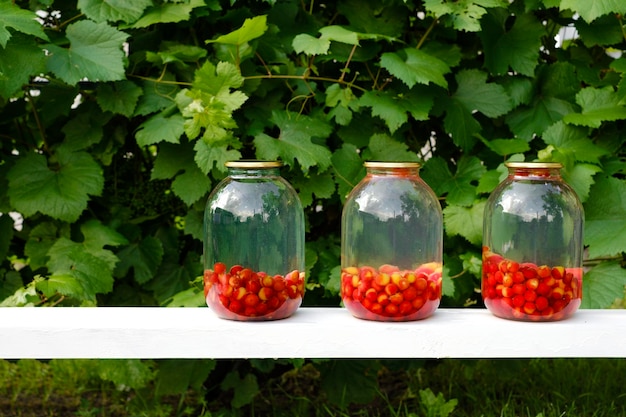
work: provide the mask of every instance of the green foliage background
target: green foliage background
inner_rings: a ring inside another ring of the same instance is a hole
[[[586,251],[583,308],[606,308],[620,304],[626,283],[626,55],[626,2],[603,0],[342,0],[326,3],[295,0],[141,0],[125,2],[45,0],[19,1],[0,0],[0,214],[0,306],[106,306],[115,305],[204,306],[201,288],[201,220],[207,194],[225,174],[224,161],[242,158],[281,159],[285,164],[284,175],[298,191],[306,210],[308,287],[304,305],[338,305],[340,210],[347,194],[363,175],[364,160],[415,160],[423,162],[422,175],[442,200],[445,228],[444,307],[480,305],[479,287],[482,213],[487,196],[504,176],[503,161],[562,161],[564,176],[584,202]]]

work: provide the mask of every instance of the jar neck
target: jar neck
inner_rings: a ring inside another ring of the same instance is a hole
[[[272,167],[270,168],[248,168],[232,167],[228,167],[228,176],[235,178],[250,178],[273,177],[280,176],[279,168]]]
[[[561,171],[562,165],[558,163],[508,163],[507,166],[509,178],[523,179],[526,178],[534,178],[556,180],[561,180]]]
[[[367,176],[400,177],[418,177],[420,165],[417,163],[386,163],[368,162],[365,164]]]

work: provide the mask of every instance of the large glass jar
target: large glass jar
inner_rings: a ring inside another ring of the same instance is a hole
[[[302,302],[305,284],[304,212],[296,191],[280,174],[281,163],[274,161],[234,161],[226,163],[229,175],[217,185],[208,198],[204,216],[204,288],[207,305],[221,318],[245,321],[256,320],[272,320],[286,318],[295,312]]]
[[[341,296],[346,309],[357,318],[381,321],[406,321],[422,319],[431,315],[439,305],[441,297],[443,238],[441,207],[434,192],[419,176],[419,164],[414,162],[365,162],[366,176],[350,193],[343,207],[341,239]]]
[[[580,307],[582,295],[583,208],[573,189],[564,182],[560,174],[561,163],[533,163],[511,162],[505,164],[509,170],[507,178],[499,184],[489,197],[484,213],[483,240],[482,296],[486,307],[495,315],[502,318],[526,321],[554,321],[569,317]]]

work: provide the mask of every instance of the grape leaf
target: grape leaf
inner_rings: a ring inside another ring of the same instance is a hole
[[[618,299],[617,294],[623,294],[626,283],[626,269],[622,268],[617,260],[608,262],[603,262],[585,272],[583,283],[583,294],[581,308],[594,309],[603,309],[608,308]]]
[[[561,152],[569,152],[573,154],[576,161],[581,161],[595,163],[600,163],[600,158],[608,153],[607,150],[598,146],[589,138],[587,129],[566,125],[562,120],[547,128],[542,137],[543,141],[548,145],[552,145]]]
[[[335,183],[331,174],[327,172],[323,174],[318,174],[307,178],[303,176],[291,180],[292,184],[297,191],[302,204],[304,208],[311,206],[314,200],[314,196],[319,199],[328,199],[335,193]]]
[[[475,135],[481,130],[481,126],[478,122],[466,108],[463,104],[456,100],[446,99],[446,115],[444,119],[444,127],[446,132],[450,134],[454,143],[465,151],[469,151],[474,145],[476,141]]]
[[[223,173],[227,171],[225,164],[226,162],[241,159],[241,154],[238,150],[229,148],[228,145],[223,145],[213,146],[203,141],[198,141],[194,148],[196,153],[194,158],[195,162],[205,175],[209,173],[214,168]]]
[[[419,158],[415,152],[411,152],[406,144],[398,141],[384,134],[374,134],[371,138],[367,149],[363,153],[363,157],[368,160],[387,161],[419,161]]]
[[[510,16],[506,9],[493,9],[482,18],[482,29],[479,33],[484,48],[485,62],[485,67],[495,74],[506,74],[510,69],[524,75],[532,77],[539,58],[541,39],[545,34],[545,28],[531,13],[516,15],[513,25],[507,30],[509,26],[507,22]]]
[[[186,393],[189,388],[196,389],[201,389],[203,383],[217,364],[217,360],[195,359],[166,359],[158,361],[159,363],[155,393],[158,398],[164,395],[181,395]]]
[[[344,143],[342,147],[334,152],[331,158],[332,162],[334,176],[340,198],[344,202],[348,194],[358,183],[364,175],[365,169],[363,166],[363,161],[359,155],[358,149],[353,144]]]
[[[21,35],[17,35],[12,38],[8,48],[0,48],[0,98],[8,99],[20,90],[22,86],[28,83],[31,77],[45,72],[45,54],[36,44],[34,40]]]
[[[47,254],[49,250],[59,237],[59,229],[53,222],[43,222],[36,225],[31,231],[25,246],[24,252],[28,258],[29,264],[34,271],[45,266],[48,258]]]
[[[513,107],[511,99],[503,87],[495,83],[487,83],[487,74],[478,70],[462,70],[457,73],[456,78],[458,87],[452,98],[460,103],[470,112],[478,111],[491,118],[498,117],[509,112]]]
[[[480,245],[482,241],[483,227],[483,214],[486,202],[485,199],[474,203],[471,207],[465,207],[453,205],[449,205],[443,209],[445,230],[448,236],[460,235],[466,239],[471,243],[475,245]]]
[[[66,238],[60,237],[48,251],[49,258],[47,265],[52,275],[45,282],[48,288],[44,292],[49,293],[54,290],[62,294],[77,298],[82,300],[95,301],[96,294],[110,292],[113,287],[113,281],[112,268],[107,261],[90,252],[86,246],[80,243],[74,242]]]
[[[0,46],[5,49],[8,42],[12,35],[8,28],[45,40],[49,40],[43,29],[43,27],[37,20],[38,16],[34,12],[23,9],[9,1],[2,1],[0,4]]]
[[[443,23],[456,29],[471,32],[476,32],[480,31],[480,18],[487,12],[485,7],[505,7],[509,4],[503,0],[462,0],[452,1],[430,0],[425,0],[424,5],[426,9],[436,15]]]
[[[268,29],[267,22],[267,15],[254,16],[256,17],[246,19],[241,27],[225,35],[220,36],[213,40],[207,40],[206,43],[220,43],[234,45],[242,45],[254,39],[261,37]]]
[[[385,91],[366,91],[360,98],[358,102],[360,106],[371,107],[373,115],[382,118],[385,122],[391,133],[393,133],[401,126],[408,121],[408,112],[417,120],[427,120],[431,108],[433,104],[432,96],[427,94],[411,95],[413,94],[401,95],[387,90]]]
[[[149,8],[147,10],[140,19],[133,24],[133,28],[142,28],[161,23],[175,23],[188,20],[193,9],[197,7],[205,6],[205,2],[202,0],[190,0],[189,2],[173,3],[165,2]]]
[[[126,276],[131,268],[133,269],[134,278],[137,283],[142,284],[152,279],[161,263],[163,256],[163,247],[159,239],[148,236],[137,242],[134,242],[120,250],[117,255],[120,260],[114,271],[115,276],[119,278]]]
[[[584,234],[585,244],[589,246],[589,258],[608,256],[613,256],[626,251],[626,206],[626,181],[611,177],[598,179],[591,189],[589,198],[585,203],[585,230]]]
[[[235,408],[240,408],[251,403],[254,398],[259,394],[260,390],[258,385],[256,376],[252,373],[246,373],[242,379],[240,376],[238,370],[231,370],[221,382],[220,387],[223,391],[234,390],[234,394],[231,400],[231,406]]]
[[[331,165],[331,153],[327,147],[313,143],[312,138],[325,139],[331,134],[331,128],[324,120],[292,113],[275,111],[272,115],[272,120],[281,131],[276,139],[264,133],[258,134],[254,139],[258,158],[271,160],[282,159],[286,165],[293,166],[297,160],[306,176],[310,167],[318,165],[318,171],[322,172]]]
[[[587,22],[591,22],[603,15],[610,14],[626,14],[626,3],[621,0],[595,0],[591,1],[585,0],[562,0],[560,4],[560,9],[562,10],[569,9],[577,13]]]
[[[122,21],[126,23],[132,23],[141,17],[145,9],[152,4],[152,0],[135,0],[131,1],[121,0],[78,0],[77,7],[89,18],[94,21],[99,22],[111,21],[112,22]]]
[[[486,169],[478,158],[464,155],[458,161],[455,174],[451,173],[445,160],[440,157],[434,157],[429,159],[422,170],[422,177],[433,189],[438,196],[447,195],[446,201],[448,204],[462,206],[470,206],[474,202],[476,195],[476,187],[472,183],[478,181],[485,173]]]
[[[331,43],[329,39],[320,37],[319,39],[308,34],[299,34],[294,37],[292,43],[292,47],[296,53],[304,53],[308,55],[322,55],[327,54],[330,48]]]
[[[166,142],[175,144],[180,143],[180,139],[184,132],[184,118],[179,114],[175,114],[169,117],[161,112],[142,123],[138,128],[135,134],[136,141],[139,146],[148,146],[162,142]]]
[[[522,153],[528,151],[530,148],[528,141],[521,139],[497,139],[487,140],[481,137],[481,139],[486,146],[497,154],[502,156],[506,156],[518,153]]]
[[[160,111],[164,110],[175,104],[175,98],[180,90],[175,84],[153,82],[151,81],[145,81],[143,84],[143,93],[139,98],[137,106],[135,110],[135,115],[143,116]],[[172,75],[162,77],[166,81],[173,81]]]
[[[67,26],[66,35],[71,44],[68,50],[53,44],[49,44],[44,47],[49,51],[47,66],[49,70],[68,84],[72,85],[85,78],[94,81],[117,81],[125,78],[124,64],[125,56],[122,47],[129,35],[122,32],[104,23],[97,23],[87,20],[82,20]]]
[[[191,90],[182,90],[175,98],[182,115],[186,118],[184,126],[186,135],[191,139],[195,139],[204,131],[202,137],[206,142],[215,144],[229,140],[232,135],[231,129],[237,126],[233,118],[232,113],[241,107],[248,97],[241,91],[231,91],[231,89],[240,87],[243,83],[243,78],[236,66],[227,62],[220,62],[215,66],[208,61],[196,72],[193,85]]]
[[[210,191],[212,185],[211,181],[200,169],[194,162],[186,164],[184,172],[176,176],[176,177],[172,183],[172,191],[184,202],[188,205],[191,206]]]
[[[410,88],[418,83],[427,85],[431,82],[442,87],[447,88],[447,81],[443,75],[450,72],[449,66],[443,61],[423,51],[413,48],[406,48],[396,52],[387,52],[382,54],[380,62],[382,67],[389,71],[389,73],[401,80]]]
[[[624,38],[619,21],[613,15],[604,15],[590,23],[585,22],[583,19],[577,19],[575,23],[576,28],[585,46],[590,47],[598,45],[605,46],[619,44]]]
[[[103,127],[111,118],[111,114],[106,114],[100,111],[94,103],[87,103],[81,106],[81,110],[84,110],[71,119],[62,127],[62,131],[65,135],[64,148],[71,151],[76,151],[88,149],[91,146],[98,143],[103,139],[104,135]]]
[[[582,108],[582,113],[571,113],[564,116],[564,122],[572,124],[586,126],[596,128],[600,127],[603,121],[613,121],[626,119],[626,106],[620,103],[620,98],[618,94],[614,92],[613,87],[609,86],[602,88],[598,88],[588,87],[581,90],[576,96],[576,101]]]
[[[58,148],[54,160],[48,161],[44,155],[33,153],[21,157],[11,169],[7,175],[9,182],[8,195],[15,208],[26,217],[31,216],[38,212],[63,221],[74,222],[86,208],[90,195],[97,196],[101,194],[104,182],[101,168],[87,152],[68,152],[62,148]]]
[[[139,98],[143,93],[142,88],[130,81],[124,80],[112,83],[102,83],[97,86],[97,102],[103,111],[108,111],[115,114],[120,114],[124,116],[129,117],[133,115],[136,106]]]

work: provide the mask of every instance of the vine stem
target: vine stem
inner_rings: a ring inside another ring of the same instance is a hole
[[[292,79],[305,81],[309,80],[316,81],[320,81],[333,82],[352,87],[364,92],[368,90],[353,84],[352,81],[346,81],[342,79],[336,79],[327,77],[311,76],[287,75],[277,75],[269,74],[267,75],[244,76],[244,80],[261,79]]]
[[[416,49],[420,49],[426,39],[434,28],[438,22],[438,19],[435,18],[420,39],[417,45],[416,44]]]
[[[43,146],[43,150],[47,153],[49,153],[49,148],[46,137],[44,128],[39,117],[37,109],[32,95],[27,91],[28,98],[29,96],[29,101],[32,107],[32,111],[35,122],[37,126],[37,130],[39,131],[41,138]]]

